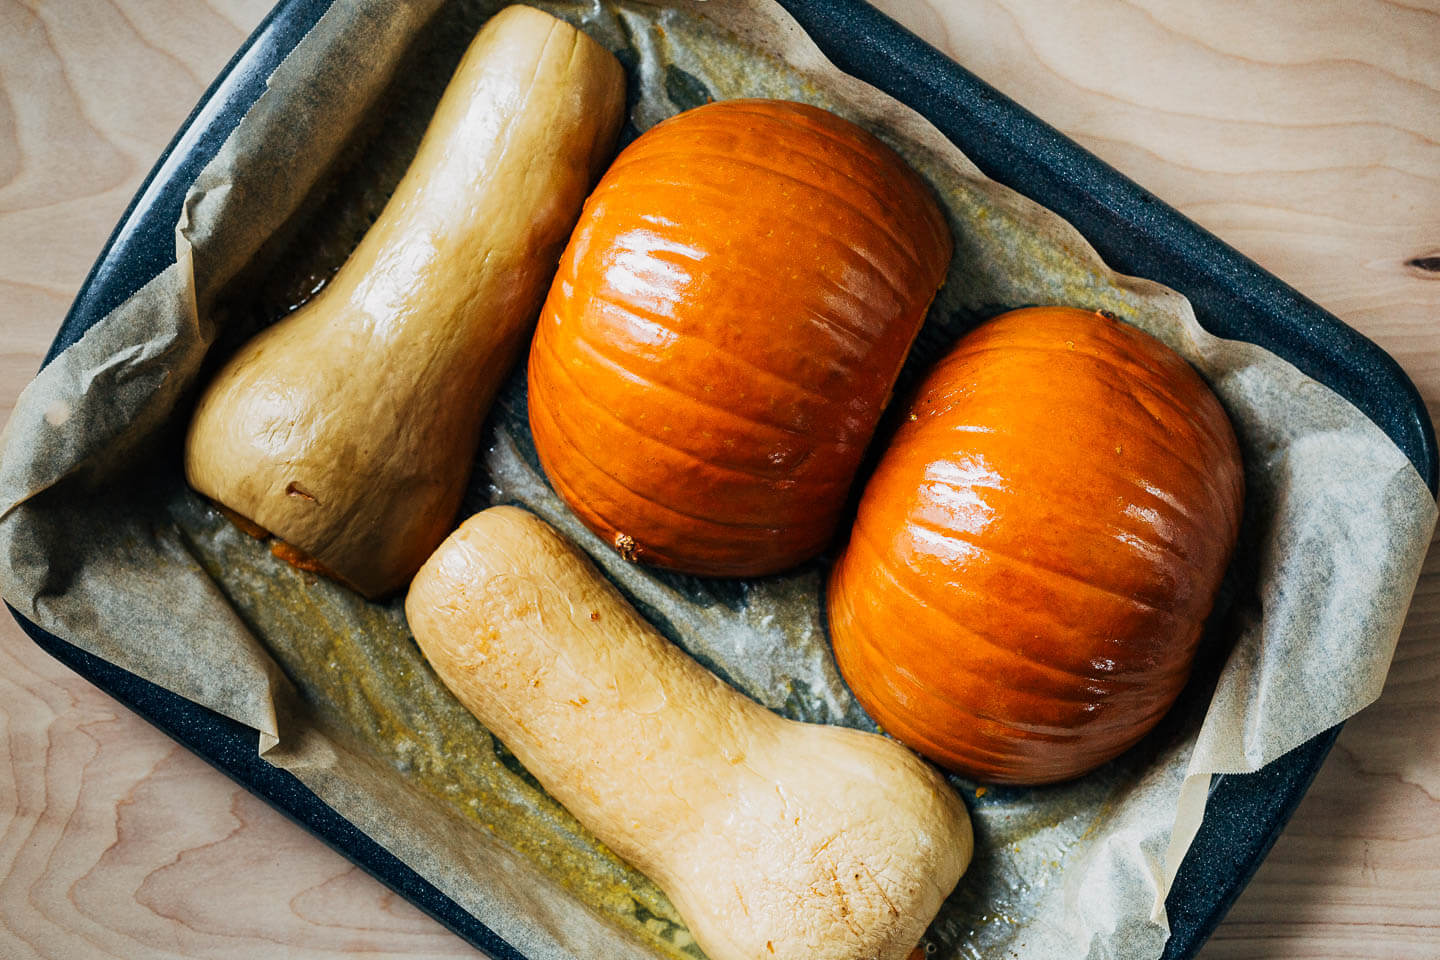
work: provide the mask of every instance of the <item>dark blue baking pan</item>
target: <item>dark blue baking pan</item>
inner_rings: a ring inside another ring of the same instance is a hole
[[[780,0],[838,66],[913,106],[957,144],[986,174],[1047,206],[1074,224],[1115,269],[1164,283],[1189,297],[1203,325],[1217,335],[1261,344],[1348,399],[1390,435],[1435,493],[1438,469],[1434,431],[1417,390],[1393,359],[1372,343],[861,0]],[[324,12],[332,0],[281,0],[213,83],[136,195],[88,277],[47,354],[47,362],[174,260],[173,227],[188,187],[263,90],[270,73]],[[277,808],[468,941],[500,960],[525,960],[516,950],[317,798],[295,778],[258,758],[256,733],[87,653],[15,615],[39,646]],[[1215,777],[1203,823],[1166,902],[1172,932],[1164,957],[1192,957],[1243,889],[1295,809],[1339,733],[1338,725],[1252,775]]]

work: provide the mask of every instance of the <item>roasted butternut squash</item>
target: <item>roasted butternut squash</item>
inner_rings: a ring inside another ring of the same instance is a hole
[[[401,587],[452,527],[491,400],[525,339],[586,194],[612,153],[624,111],[624,73],[616,58],[576,29],[536,9],[516,5],[497,13],[478,34],[449,83],[411,165],[378,219],[333,279],[315,299],[248,342],[224,365],[199,401],[186,441],[185,470],[191,486],[287,542],[278,553],[335,576],[373,598]]]
[[[872,136],[831,113],[795,102],[743,100],[710,104],[671,118],[645,133],[619,156],[588,201],[542,311],[529,364],[529,416],[538,455],[550,482],[583,521],[629,559],[704,575],[745,576],[777,572],[817,554],[830,540],[864,450],[950,260],[952,239],[928,186],[895,153]]]
[[[1163,716],[1187,679],[1199,639],[1237,537],[1243,502],[1243,470],[1233,430],[1218,400],[1185,361],[1151,336],[1106,316],[1068,308],[1037,308],[1008,313],[970,332],[928,375],[863,494],[849,543],[833,571],[827,597],[829,625],[840,670],[863,705],[886,731],[942,765],[984,781],[1031,784],[1064,780],[1088,771],[1130,747]]]
[[[445,541],[414,578],[404,609],[419,646],[444,683],[505,744],[546,789],[609,847],[664,888],[710,960],[901,960],[907,956],[970,860],[973,836],[965,807],[939,774],[895,741],[860,731],[784,720],[735,691],[663,638],[605,581],[579,551],[544,522],[519,508],[497,506],[472,517]]]

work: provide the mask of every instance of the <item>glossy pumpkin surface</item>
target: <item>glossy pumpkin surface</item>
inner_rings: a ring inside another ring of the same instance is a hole
[[[661,122],[622,152],[590,198],[560,265],[538,325],[529,364],[529,416],[538,456],[554,487],[585,523],[630,559],[704,575],[758,575],[782,570],[817,554],[831,538],[861,457],[950,260],[952,238],[928,186],[892,150],[848,121],[806,104],[743,99],[710,104]]]
[[[934,761],[974,778],[1001,783],[1043,783],[1069,779],[1096,767],[1134,744],[1166,712],[1188,677],[1195,651],[1237,536],[1243,502],[1243,472],[1234,432],[1218,400],[1184,360],[1148,334],[1102,315],[1066,308],[1034,308],[1007,313],[970,332],[928,375],[863,494],[851,538],[833,573],[826,598],[838,665],[861,703],[885,730]]]

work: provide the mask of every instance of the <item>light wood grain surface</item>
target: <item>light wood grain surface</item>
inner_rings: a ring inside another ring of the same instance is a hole
[[[1209,3],[1156,0],[881,0],[881,8],[1378,342],[1396,356],[1419,386],[1433,416],[1440,412],[1440,275],[1415,263],[1440,254],[1440,4],[1432,0],[1261,0]],[[5,617],[0,643],[0,957],[246,958],[250,957],[473,956],[471,949],[293,825],[43,654]],[[0,0],[0,419],[31,374],[88,268],[142,177],[201,92],[268,7],[261,0]],[[1440,955],[1440,552],[1432,548],[1384,695],[1348,726],[1291,825],[1201,957],[1207,958],[1433,958]]]

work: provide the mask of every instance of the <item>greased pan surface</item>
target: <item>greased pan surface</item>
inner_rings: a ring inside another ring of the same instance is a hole
[[[844,69],[909,103],[944,131],[991,177],[1020,190],[1074,223],[1115,268],[1164,282],[1190,297],[1203,324],[1219,335],[1258,342],[1343,395],[1379,424],[1408,456],[1434,491],[1436,480],[1434,435],[1417,394],[1393,360],[1371,343],[1137,187],[868,6],[847,0],[781,0],[829,56]],[[173,227],[186,189],[264,87],[265,79],[330,4],[321,0],[286,0],[273,11],[212,86],[153,171],[117,228],[57,334],[47,361],[173,259]],[[254,733],[89,655],[21,620],[23,626],[47,650],[290,816],[464,937],[499,958],[521,955],[319,801],[289,775],[257,758]],[[1166,902],[1172,931],[1166,956],[1192,956],[1247,881],[1295,807],[1333,741],[1337,727],[1251,776],[1216,778],[1205,822]]]

